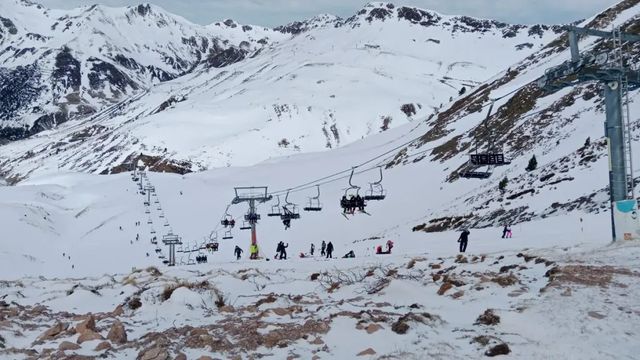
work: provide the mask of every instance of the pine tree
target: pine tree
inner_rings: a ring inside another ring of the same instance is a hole
[[[508,178],[505,176],[499,183],[499,189],[502,193],[503,192],[505,191],[508,184]]]
[[[529,172],[535,170],[537,167],[537,160],[534,154],[531,159],[529,161],[528,165],[525,170]]]

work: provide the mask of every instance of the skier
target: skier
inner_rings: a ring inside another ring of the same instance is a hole
[[[310,250],[311,257],[312,256],[314,255],[315,247],[315,246],[312,242]]]
[[[326,254],[326,244],[324,240],[323,240],[321,244],[321,256],[325,256]]]
[[[503,240],[506,237],[509,230],[508,227],[508,225],[504,225],[502,236]]]
[[[237,260],[239,260],[241,259],[241,255],[243,252],[243,251],[240,247],[236,245],[234,252],[234,253],[236,256]]]
[[[329,242],[326,247],[326,258],[332,258],[332,254],[334,249],[332,242]]]
[[[466,250],[468,242],[468,237],[470,233],[467,229],[463,229],[463,230],[458,240],[458,241],[460,244],[460,252],[464,253]]]
[[[251,244],[250,247],[250,259],[254,260],[258,258],[259,249],[257,244]]]
[[[507,229],[506,237],[509,238],[513,237],[512,236],[512,231],[510,225],[509,225]]]

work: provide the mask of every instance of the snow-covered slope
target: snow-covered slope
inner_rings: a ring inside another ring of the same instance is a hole
[[[202,64],[183,76],[151,87],[94,116],[81,119],[4,147],[2,171],[9,175],[23,177],[42,166],[33,166],[43,161],[66,169],[96,172],[119,171],[142,152],[162,164],[158,169],[169,163],[182,172],[229,165],[250,165],[271,157],[338,147],[378,132],[422,118],[445,107],[463,91],[468,91],[491,76],[539,49],[557,36],[557,27],[510,25],[493,21],[441,15],[434,12],[375,2],[347,20],[324,15],[277,29],[284,40],[267,30],[241,26],[230,20],[204,28],[235,45],[250,34],[252,39],[279,39],[278,44],[263,48],[238,62],[220,68]],[[179,40],[187,35],[173,35]]]

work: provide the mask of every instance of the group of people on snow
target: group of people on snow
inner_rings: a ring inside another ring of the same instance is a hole
[[[458,241],[459,245],[459,251],[463,253],[466,251],[469,239],[470,232],[467,228],[463,229],[457,241]],[[503,228],[502,234],[502,238],[512,238],[512,233],[511,226],[506,224]]]

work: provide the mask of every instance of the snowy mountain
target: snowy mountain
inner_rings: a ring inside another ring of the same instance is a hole
[[[26,0],[7,0],[0,3],[0,12],[3,16],[0,28],[0,87],[2,94],[0,120],[0,140],[17,140],[56,126],[69,120],[85,118],[107,107],[146,90],[155,84],[177,78],[192,71],[196,66],[221,67],[240,60],[273,41],[283,37],[280,33],[257,27],[243,27],[237,30],[234,22],[227,22],[218,26],[204,27],[193,24],[158,7],[147,4],[124,8],[111,8],[99,5],[66,11],[52,10]]]
[[[271,157],[335,148],[431,114],[501,70],[541,48],[557,36],[557,27],[509,25],[493,21],[443,15],[419,9],[377,3],[368,5],[356,15],[345,20],[326,15],[272,30],[240,25],[231,20],[201,28],[169,15],[154,7],[137,7],[124,9],[94,8],[75,10],[84,25],[99,28],[97,39],[90,35],[79,37],[61,34],[65,47],[58,55],[96,49],[95,54],[82,58],[109,61],[101,49],[113,48],[112,59],[123,53],[134,61],[114,65],[126,80],[113,82],[114,77],[88,74],[78,77],[79,94],[89,96],[92,110],[104,109],[96,113],[75,116],[75,120],[46,132],[38,133],[43,127],[31,127],[23,134],[31,135],[27,140],[5,145],[2,154],[2,171],[8,176],[23,177],[39,169],[44,160],[51,167],[102,173],[122,171],[141,155],[156,169],[184,172],[229,165],[251,165]],[[5,123],[30,126],[36,104],[47,101],[52,95],[43,93],[37,101],[18,95],[24,102]],[[133,22],[132,27],[150,27],[152,33],[133,40],[114,34],[112,23]],[[121,101],[109,107],[95,103],[91,83],[81,82],[88,78],[104,79],[99,87],[108,86],[109,102]],[[162,70],[170,74],[158,80],[144,75],[136,64]],[[158,48],[156,60],[134,49]],[[97,21],[93,13],[102,14],[107,20]],[[165,64],[167,49],[173,49],[169,61]],[[16,128],[12,125],[4,130],[13,133]],[[31,90],[21,88],[19,92],[33,94]],[[162,37],[155,33],[160,25]],[[74,92],[66,87],[62,93]]]
[[[640,245],[635,241],[610,242],[607,149],[603,136],[604,107],[598,84],[587,84],[547,94],[535,85],[546,69],[570,59],[565,35],[543,27],[541,38],[534,29],[375,3],[348,19],[324,16],[266,31],[272,41],[250,49],[244,59],[218,68],[199,62],[191,71],[124,96],[114,106],[96,105],[97,112],[0,146],[0,168],[10,186],[0,182],[0,219],[4,233],[0,248],[0,358],[108,357],[127,359],[287,358],[462,359],[501,355],[513,358],[634,358],[638,352]],[[251,233],[241,230],[247,204],[231,204],[235,186],[268,185],[274,200],[258,204],[257,238],[260,260],[247,260]],[[476,144],[486,147],[491,132],[511,163],[494,169],[488,179],[464,179],[459,176]],[[625,32],[639,33],[640,1],[622,1],[579,25],[605,30],[619,24]],[[366,213],[345,214],[339,200],[357,186],[365,195],[378,180],[387,192],[384,200],[366,202]],[[205,27],[233,45],[251,30],[230,20]],[[285,203],[296,204],[301,216],[286,230],[280,217],[266,216]],[[635,152],[640,134],[638,89],[629,93]],[[169,233],[180,236],[175,268],[165,266],[169,248],[160,241]],[[584,36],[579,47],[594,55],[611,49],[610,43]],[[471,229],[467,254],[458,254],[459,228]],[[286,243],[289,260],[276,260],[273,256],[278,242]],[[335,246],[332,260],[318,254],[323,240]],[[640,65],[638,44],[627,48],[633,67]],[[303,211],[318,193],[322,212]],[[147,167],[146,177],[126,173],[134,164]],[[392,254],[375,254],[389,239],[395,243]],[[238,222],[233,229],[222,227],[221,220],[231,215]],[[513,238],[501,238],[503,225],[511,225]],[[525,170],[532,155],[537,157],[537,169]],[[140,194],[139,180],[156,191]],[[3,20],[3,37],[16,31]],[[245,250],[240,261],[233,255],[236,245]],[[218,252],[206,250],[216,241]],[[351,250],[356,258],[340,258]]]

